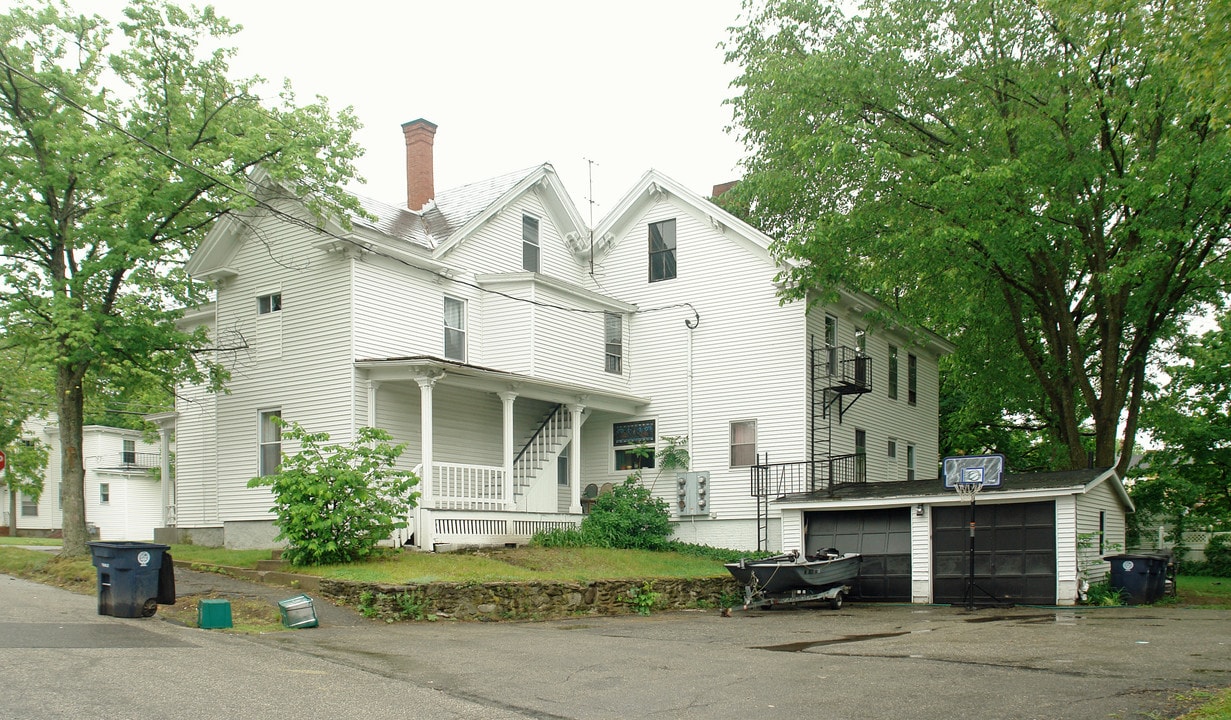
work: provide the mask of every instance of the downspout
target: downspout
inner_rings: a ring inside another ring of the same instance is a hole
[[[687,439],[690,444],[689,459],[688,465],[684,470],[691,470],[693,430],[694,357],[694,337],[693,333],[700,323],[699,312],[689,303],[685,304],[695,313],[693,318],[683,320],[688,331],[687,354]]]

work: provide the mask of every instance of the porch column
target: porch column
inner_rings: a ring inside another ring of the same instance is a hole
[[[585,406],[580,404],[571,404],[567,406],[570,413],[570,418],[572,434],[571,442],[572,446],[569,455],[570,495],[570,506],[569,513],[574,514],[581,514],[582,510],[580,497],[581,493],[581,424],[582,416]]]
[[[505,506],[507,510],[515,510],[515,503],[513,486],[514,442],[514,401],[518,395],[516,392],[506,391],[497,393],[502,402],[503,416],[503,464],[504,468],[503,487]]]
[[[422,475],[420,485],[420,496],[415,515],[415,543],[422,550],[432,551],[434,547],[434,532],[430,511],[433,507],[432,486],[434,473],[432,456],[433,438],[433,389],[440,376],[415,377],[421,391],[421,453]]]
[[[170,412],[146,417],[146,419],[156,424],[159,428],[160,446],[160,458],[161,502],[162,507],[161,520],[163,527],[170,527],[176,524],[175,499],[175,481],[171,469],[171,436],[175,428],[176,418],[176,413]]]

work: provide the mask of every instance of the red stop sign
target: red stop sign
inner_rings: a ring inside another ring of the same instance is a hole
[[[0,449],[0,471],[3,471],[6,466],[6,457],[4,452]]]

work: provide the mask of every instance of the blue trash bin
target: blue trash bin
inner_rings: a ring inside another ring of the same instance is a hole
[[[159,580],[164,554],[170,546],[160,544],[137,542],[90,542],[93,564],[97,570],[98,614],[129,618],[150,617],[156,613],[159,600]]]
[[[1133,605],[1153,603],[1161,598],[1164,592],[1167,561],[1165,556],[1149,554],[1121,554],[1105,557],[1111,564],[1111,569],[1109,582],[1112,587],[1124,590],[1128,596],[1128,604]]]

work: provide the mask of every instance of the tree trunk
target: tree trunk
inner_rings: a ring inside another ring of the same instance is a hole
[[[61,555],[70,557],[87,555],[89,551],[84,498],[84,467],[82,454],[83,402],[84,397],[81,384],[82,373],[74,366],[59,366],[56,379],[58,403],[59,438],[61,446],[61,472],[63,545]]]
[[[17,537],[17,491],[11,483],[9,486],[9,537]]]

